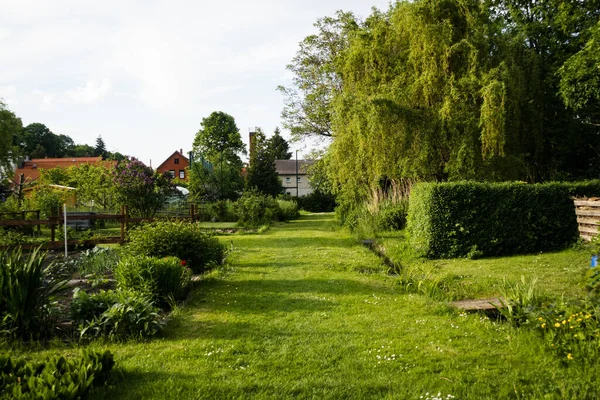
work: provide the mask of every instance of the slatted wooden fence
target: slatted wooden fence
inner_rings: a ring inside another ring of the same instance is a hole
[[[575,203],[577,219],[580,235],[584,239],[588,241],[599,234],[600,222],[600,199],[594,198],[588,198],[584,199],[575,199],[574,202]]]

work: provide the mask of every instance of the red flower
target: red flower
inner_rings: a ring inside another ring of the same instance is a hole
[[[181,265],[184,266],[186,265],[186,260],[181,260]]]

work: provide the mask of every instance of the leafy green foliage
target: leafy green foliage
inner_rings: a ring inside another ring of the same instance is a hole
[[[33,251],[26,257],[20,248],[16,250],[0,251],[0,326],[4,332],[12,336],[23,338],[43,338],[48,335],[52,327],[51,323],[53,315],[52,302],[55,296],[65,290],[65,282],[57,280],[47,274],[44,265],[46,254],[37,249]]]
[[[79,399],[86,395],[93,385],[99,386],[107,380],[114,365],[113,355],[107,350],[103,352],[97,352],[89,350],[82,350],[80,358],[72,359],[67,359],[61,356],[49,357],[41,363],[26,362],[22,360],[16,361],[10,356],[0,356],[0,394],[3,398],[20,399]]]
[[[117,203],[123,206],[127,206],[131,215],[142,217],[151,217],[163,206],[169,195],[173,192],[174,188],[171,182],[171,176],[166,172],[160,174],[154,171],[143,163],[135,158],[131,158],[118,162],[114,169],[111,171]]]
[[[300,216],[297,202],[293,200],[289,200],[277,199],[277,203],[279,210],[278,216],[278,220],[283,221],[288,221],[296,219]]]
[[[275,160],[289,160],[292,156],[292,152],[289,151],[289,144],[281,135],[280,129],[277,126],[272,137],[268,139],[268,146],[269,150],[274,156]]]
[[[316,190],[309,194],[298,198],[297,201],[301,209],[311,212],[331,212],[335,210],[336,204],[335,196],[329,193],[324,193],[318,190]]]
[[[235,212],[238,217],[238,223],[243,226],[250,227],[256,227],[261,225],[270,223],[272,221],[278,220],[278,216],[280,211],[277,201],[273,198],[265,195],[254,189],[252,190],[246,190],[240,199],[235,204]]]
[[[187,222],[158,222],[145,225],[133,230],[129,234],[129,242],[126,249],[133,256],[165,257],[172,256],[185,261],[187,266],[195,273],[201,273],[208,270],[221,263],[225,254],[225,247],[214,237],[202,230],[198,224],[191,224]]]
[[[205,204],[204,214],[202,217],[203,219],[216,222],[237,222],[237,217],[234,211],[234,202],[227,200],[222,200],[216,202]]]
[[[77,261],[79,272],[83,275],[90,275],[101,276],[113,271],[120,259],[120,255],[118,251],[112,248],[104,248],[95,246],[97,247],[87,250],[82,253]]]
[[[283,192],[283,187],[275,166],[276,154],[271,146],[271,143],[260,130],[255,133],[246,180],[246,187],[250,189],[254,188],[263,194],[275,197]]]
[[[426,257],[437,258],[462,257],[475,252],[485,256],[492,256],[558,250],[574,242],[578,236],[577,226],[573,202],[570,196],[574,186],[557,183],[529,185],[518,183],[488,184],[490,183],[461,182],[440,184],[430,183],[417,184],[411,194],[408,216],[408,226],[411,233],[411,242],[418,252]]]
[[[20,136],[22,128],[22,121],[13,112],[8,109],[4,103],[0,100],[0,167],[5,171],[9,171],[13,169],[12,165],[13,161],[16,161],[16,157],[20,152],[18,137]]]
[[[106,338],[110,340],[119,340],[136,339],[153,336],[162,329],[162,324],[158,313],[159,309],[155,307],[150,297],[140,292],[129,290],[121,290],[101,292],[89,295],[84,291],[79,290],[74,293],[71,307],[71,314],[74,321],[78,323],[78,328],[81,338]]]
[[[185,262],[176,257],[171,257],[159,258],[144,256],[133,256],[123,258],[118,264],[114,272],[119,288],[126,290],[135,290],[145,294],[154,299],[156,303],[163,306],[168,304],[168,299],[183,300],[187,295],[190,287],[192,271],[185,266]]]

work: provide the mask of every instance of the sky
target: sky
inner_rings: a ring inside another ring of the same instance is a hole
[[[44,123],[54,134],[67,134],[78,144],[95,145],[97,136],[101,136],[108,150],[132,156],[156,167],[176,150],[190,151],[202,119],[214,111],[223,111],[234,117],[243,139],[247,144],[249,127],[261,127],[269,136],[277,126],[281,127],[282,96],[276,89],[278,85],[290,86],[292,75],[285,67],[291,62],[303,38],[317,32],[313,25],[320,18],[333,15],[337,10],[352,11],[359,17],[368,17],[372,7],[387,11],[390,0],[330,0],[178,1],[124,0],[114,1],[56,0],[52,1],[0,0],[0,98],[26,125],[36,122]],[[312,143],[292,144],[292,150],[298,150],[300,158],[313,147]],[[282,135],[289,140],[289,133],[283,130]]]

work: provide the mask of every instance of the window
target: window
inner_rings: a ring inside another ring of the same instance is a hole
[[[174,164],[179,164],[179,158],[175,158],[174,160]]]
[[[179,178],[181,179],[185,179],[185,171],[183,170],[179,170]]]
[[[169,174],[173,177],[175,177],[175,170],[169,170]]]
[[[301,183],[301,177],[297,177],[297,183]]]
[[[291,183],[291,178],[290,177],[286,177],[286,183]]]
[[[291,195],[291,192],[288,191],[287,193],[286,191],[287,195]]]

